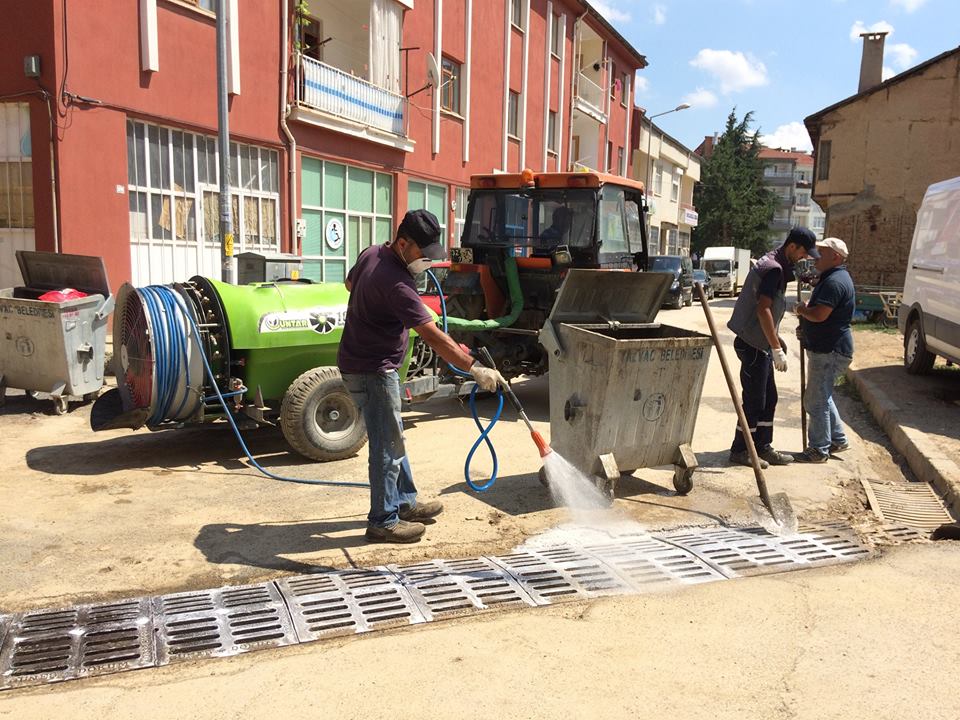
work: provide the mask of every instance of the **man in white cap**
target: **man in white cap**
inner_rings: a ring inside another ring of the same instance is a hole
[[[796,462],[824,463],[831,454],[850,448],[832,395],[835,381],[850,365],[853,353],[853,341],[850,323],[855,309],[855,292],[852,280],[845,266],[848,255],[847,245],[839,238],[827,238],[816,243],[820,256],[815,265],[819,278],[808,303],[797,303],[796,312],[800,319],[798,338],[807,352],[808,364],[807,386],[804,398],[804,409],[808,414],[808,446],[801,454],[793,456]]]

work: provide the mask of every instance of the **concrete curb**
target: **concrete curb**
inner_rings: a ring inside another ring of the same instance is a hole
[[[911,469],[919,480],[930,484],[939,491],[954,516],[960,516],[960,468],[924,433],[914,428],[900,426],[898,419],[902,411],[877,384],[865,378],[853,367],[845,374],[857,389],[863,401],[875,419],[890,439],[895,449],[905,457]]]

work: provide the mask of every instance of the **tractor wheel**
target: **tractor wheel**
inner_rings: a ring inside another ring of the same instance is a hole
[[[919,375],[927,373],[932,369],[936,356],[927,350],[920,321],[916,318],[910,321],[904,340],[904,365],[909,374]]]
[[[292,383],[285,394],[281,405],[280,424],[285,439],[296,452],[310,459],[323,462],[343,459],[357,454],[367,440],[366,430],[361,413],[343,382],[338,369],[334,367],[320,367],[305,372]]]

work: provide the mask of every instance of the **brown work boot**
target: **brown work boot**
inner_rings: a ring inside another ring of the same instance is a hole
[[[432,519],[443,512],[443,506],[440,501],[434,500],[427,502],[418,502],[412,507],[406,506],[402,506],[399,511],[399,518],[404,521],[419,522]]]
[[[383,528],[372,526],[368,526],[364,537],[371,542],[410,543],[419,541],[425,532],[425,526],[417,522],[408,522],[400,519],[395,525],[389,528]]]

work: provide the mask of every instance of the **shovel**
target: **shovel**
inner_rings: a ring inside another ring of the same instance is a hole
[[[781,493],[771,496],[768,491],[755,446],[739,397],[716,330],[711,310],[704,295],[702,285],[698,282],[696,288],[709,325],[710,331],[725,377],[732,401],[736,410],[740,427],[745,439],[756,479],[762,506],[754,500],[750,500],[750,507],[759,522],[766,528],[769,524],[766,518],[772,518],[774,525],[773,529],[778,534],[794,534],[798,527],[798,519],[786,494]]]

